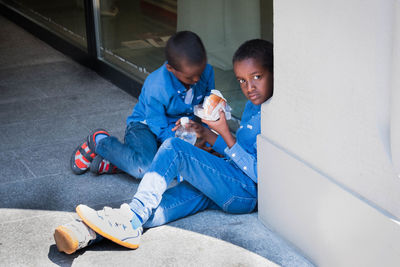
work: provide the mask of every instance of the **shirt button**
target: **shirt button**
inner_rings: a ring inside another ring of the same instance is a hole
[[[244,166],[243,169],[246,170],[247,170],[247,166]]]
[[[233,152],[232,157],[235,157],[237,155],[234,153]]]
[[[180,93],[182,92],[178,90],[177,92]]]

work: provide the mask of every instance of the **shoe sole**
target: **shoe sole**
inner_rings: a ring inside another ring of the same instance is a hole
[[[91,163],[90,168],[89,166],[89,171],[94,174],[97,175],[101,175],[105,174],[109,175],[112,174],[116,174],[120,172],[120,170],[116,168],[116,171],[112,171],[110,172],[108,171],[100,173],[99,170],[99,164],[100,166],[101,162],[103,159],[101,156],[97,155],[96,156]],[[114,164],[113,166],[111,162],[110,163],[110,167],[108,168],[114,168]]]
[[[140,246],[138,245],[133,244],[126,242],[125,242],[119,239],[104,232],[99,228],[86,219],[83,215],[80,209],[80,206],[76,206],[76,211],[78,215],[88,227],[89,227],[98,234],[118,244],[127,248],[134,249],[136,249]]]
[[[99,163],[98,161],[102,162],[102,158],[101,158],[97,156],[93,159],[93,160],[89,168],[89,171],[94,174],[99,175],[100,175],[100,174],[98,170],[99,166],[98,167]]]
[[[73,152],[72,156],[71,157],[70,162],[71,168],[74,173],[74,174],[79,175],[80,175],[86,172],[89,168],[83,170],[76,166],[75,161],[75,155],[76,153],[82,145],[79,145]]]
[[[110,136],[110,135],[106,130],[102,129],[95,129],[92,134],[88,135],[86,139],[87,146],[89,147],[90,153],[95,153],[95,141],[93,135],[96,134],[100,134],[98,133],[104,134]],[[70,159],[70,165],[72,170],[75,174],[80,175],[88,171],[90,167],[90,165],[88,168],[84,169],[80,169],[75,163],[75,155],[78,150],[83,146],[84,142],[82,144],[78,145],[78,147],[74,150],[72,155]],[[82,155],[86,159],[91,162],[94,158],[89,159],[86,157]]]
[[[54,237],[56,244],[58,250],[67,254],[71,254],[75,252],[78,248],[79,244],[77,240],[75,240],[71,237],[71,233],[68,230],[68,229],[62,226],[60,226],[56,228],[54,233]]]

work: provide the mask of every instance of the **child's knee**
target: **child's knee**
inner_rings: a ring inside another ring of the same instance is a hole
[[[192,146],[192,145],[185,141],[179,138],[175,137],[171,137],[171,138],[166,139],[162,145],[163,146],[170,148],[181,148],[187,146]]]
[[[160,148],[169,149],[173,149],[178,147],[182,144],[180,143],[185,141],[175,137],[171,137],[171,138],[166,139],[162,144]]]
[[[160,207],[158,207],[153,213],[151,217],[144,223],[143,227],[146,228],[151,228],[163,225],[167,223],[168,223],[168,221],[164,213],[164,210]]]

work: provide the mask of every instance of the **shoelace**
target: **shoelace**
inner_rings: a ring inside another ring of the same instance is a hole
[[[109,207],[104,207],[103,212],[104,210],[104,215],[107,216],[107,221],[111,227],[122,228],[125,232],[128,227],[126,223],[130,223],[130,220],[125,216],[124,216],[119,212]]]

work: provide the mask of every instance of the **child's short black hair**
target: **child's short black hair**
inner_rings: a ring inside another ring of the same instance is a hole
[[[233,57],[233,64],[238,61],[241,61],[245,59],[252,58],[258,60],[262,65],[265,68],[273,74],[273,44],[268,41],[260,39],[254,39],[245,42],[237,49]]]
[[[180,31],[171,36],[166,44],[165,53],[168,64],[172,66],[175,70],[180,70],[182,61],[186,60],[188,64],[197,65],[201,64],[207,61],[206,51],[202,42],[199,36],[193,32],[189,31]]]

